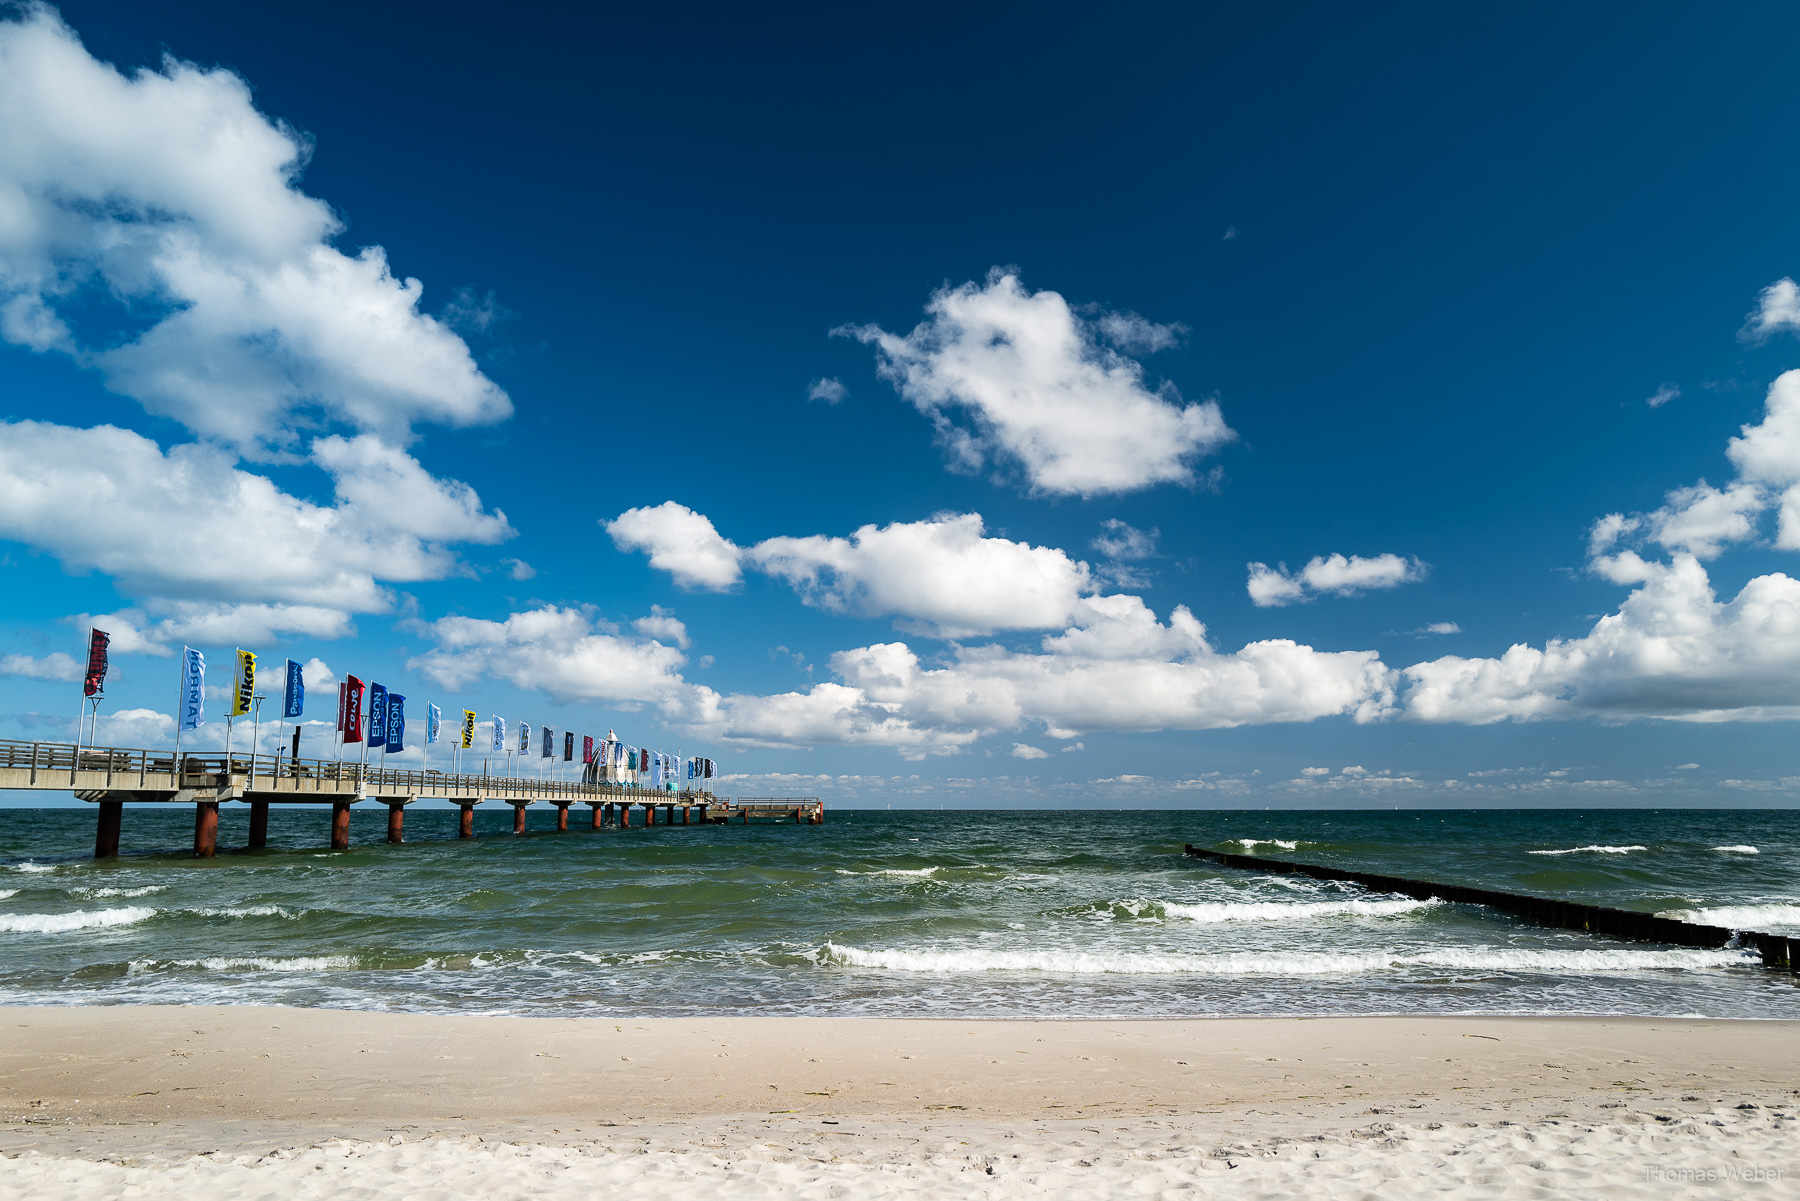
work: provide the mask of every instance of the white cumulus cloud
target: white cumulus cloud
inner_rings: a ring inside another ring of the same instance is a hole
[[[720,535],[708,518],[676,502],[668,500],[659,506],[629,509],[611,521],[601,523],[620,549],[645,551],[652,566],[670,573],[682,587],[725,590],[741,581],[741,549]]]
[[[10,654],[0,657],[0,676],[8,676],[65,682],[72,682],[83,678],[83,666],[70,655],[59,651],[42,657],[35,657],[23,654]]]
[[[344,634],[351,614],[385,612],[393,602],[383,583],[441,579],[465,570],[446,542],[496,542],[512,535],[503,515],[486,513],[468,485],[433,478],[415,459],[370,437],[320,439],[315,444],[315,461],[334,478],[338,501],[328,507],[284,493],[269,478],[239,469],[231,453],[201,443],[164,451],[151,439],[110,425],[84,429],[21,420],[0,426],[0,535],[55,555],[70,570],[103,572],[170,627],[152,635],[143,619],[122,621],[150,640],[238,636],[237,631],[289,630],[329,637]],[[123,654],[135,645],[128,629],[117,646]]]
[[[1800,332],[1800,289],[1792,278],[1784,277],[1762,290],[1759,294],[1756,308],[1752,310],[1739,334],[1741,340],[1751,343],[1759,343],[1779,332]]]
[[[27,5],[0,27],[0,337],[40,351],[61,351],[100,368],[109,386],[200,434],[252,454],[288,448],[304,426],[338,421],[401,443],[417,421],[464,425],[492,422],[511,413],[507,395],[480,372],[461,337],[419,309],[422,284],[393,276],[379,246],[348,255],[330,244],[343,227],[328,205],[299,191],[297,180],[311,147],[298,133],[256,110],[248,83],[228,70],[165,59],[160,70],[125,75],[92,57],[51,8]],[[110,306],[121,315],[156,318],[134,338],[89,343],[67,317]]]
[[[1016,275],[996,268],[983,285],[972,282],[936,292],[926,307],[927,319],[905,336],[870,325],[837,330],[876,347],[880,374],[932,421],[954,467],[974,471],[989,461],[1020,466],[1034,492],[1083,496],[1130,491],[1160,483],[1192,481],[1192,461],[1234,437],[1215,402],[1184,403],[1170,384],[1152,391],[1138,362],[1101,341],[1102,335],[1131,348],[1157,349],[1176,333],[1176,326],[1157,326],[1131,314],[1109,314],[1088,322],[1054,291],[1027,292]]]
[[[830,612],[871,617],[896,615],[920,629],[944,637],[963,637],[1006,629],[1056,628],[1071,620],[1080,598],[1096,589],[1088,565],[1058,549],[987,536],[979,514],[942,515],[925,521],[864,526],[845,538],[822,536],[771,538],[747,550],[746,559],[762,571],[791,584],[808,603]]]
[[[1316,556],[1297,572],[1289,572],[1284,563],[1272,568],[1260,561],[1248,564],[1247,592],[1256,606],[1269,607],[1309,601],[1319,594],[1346,596],[1372,590],[1388,589],[1424,578],[1428,568],[1418,559],[1387,553],[1368,558],[1334,553],[1328,556]]]

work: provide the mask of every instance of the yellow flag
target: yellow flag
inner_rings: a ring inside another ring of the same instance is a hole
[[[463,714],[463,720],[460,745],[462,749],[468,749],[472,747],[476,718],[476,712],[464,709]]]
[[[252,712],[255,689],[256,657],[255,653],[237,649],[237,678],[230,715],[235,716],[245,715]]]

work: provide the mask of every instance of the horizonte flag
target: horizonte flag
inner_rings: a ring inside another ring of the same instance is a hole
[[[304,690],[303,668],[295,661],[289,658],[286,662],[286,675],[284,693],[283,719],[296,719],[303,715],[305,695]]]
[[[529,754],[531,747],[531,728],[528,722],[521,721],[520,726],[519,754],[521,758]]]
[[[178,716],[178,729],[191,732],[204,724],[203,708],[205,684],[205,661],[202,651],[184,646],[182,654],[182,667],[180,691],[180,712]]]
[[[427,744],[436,744],[440,741],[441,709],[435,704],[427,703],[427,716],[426,739]]]
[[[505,720],[496,714],[492,718],[493,727],[492,738],[492,749],[497,752],[505,751],[506,747],[507,732]]]
[[[404,710],[405,696],[389,693],[387,700],[387,719],[385,751],[396,752],[403,750],[405,725]]]

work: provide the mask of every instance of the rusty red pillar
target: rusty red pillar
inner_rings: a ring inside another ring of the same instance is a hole
[[[390,844],[403,844],[403,828],[405,807],[403,803],[390,803],[388,817],[387,840]]]
[[[99,805],[94,858],[115,857],[118,853],[122,821],[123,801],[103,800]]]
[[[569,805],[565,803],[557,805],[557,821],[556,828],[559,833],[568,831],[568,813]]]
[[[681,824],[686,825],[691,825],[691,806],[682,806],[682,820]]]
[[[513,804],[515,813],[514,820],[514,832],[516,836],[526,833],[526,806],[522,804]]]
[[[619,807],[619,824],[622,829],[629,829],[631,824],[630,820],[631,808],[630,803],[622,803]]]
[[[247,845],[252,848],[266,847],[269,810],[269,801],[252,801],[251,806],[249,833]]]
[[[460,805],[459,828],[458,839],[470,839],[474,837],[472,825],[474,806],[469,804]]]
[[[207,858],[214,857],[216,853],[218,818],[218,801],[202,801],[196,803],[194,846],[194,857]]]
[[[602,825],[602,806],[598,805],[590,805],[591,815],[591,828],[595,830],[601,829]]]
[[[330,845],[332,850],[345,850],[349,848],[350,802],[334,802],[333,807]]]

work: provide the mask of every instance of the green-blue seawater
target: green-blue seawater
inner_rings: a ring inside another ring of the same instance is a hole
[[[476,841],[456,842],[454,810],[411,811],[405,846],[384,845],[385,809],[355,812],[352,851],[326,851],[328,810],[276,810],[267,849],[243,852],[247,809],[225,805],[216,860],[190,858],[191,808],[127,807],[121,857],[92,861],[93,809],[0,810],[0,1003],[266,1003],[396,1010],[558,1015],[786,1014],[1065,1017],[1428,1012],[1678,1014],[1737,1017],[1800,1016],[1800,977],[1767,972],[1748,951],[1677,949],[1544,929],[1476,907],[1421,902],[1338,885],[1210,867],[1180,854],[1186,843],[1687,916],[1720,925],[1800,933],[1800,814],[1790,811],[1142,811],[830,812],[828,823],[553,832],[548,810],[531,810],[532,831],[514,838],[508,810],[478,812]]]

